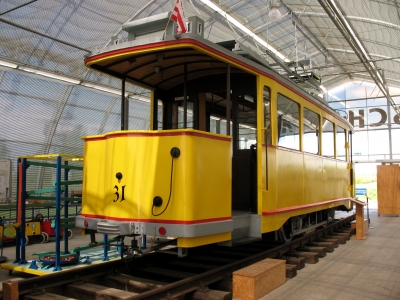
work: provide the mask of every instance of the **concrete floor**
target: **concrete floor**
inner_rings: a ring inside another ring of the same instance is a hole
[[[382,215],[378,217],[376,209],[370,208],[370,227],[375,227],[366,231],[367,240],[358,240],[352,239],[344,245],[340,245],[333,253],[327,253],[326,258],[321,258],[317,264],[306,264],[305,268],[298,271],[297,276],[292,279],[286,279],[286,283],[260,299],[265,300],[278,300],[327,299],[331,300],[336,299],[340,300],[359,299],[400,299],[400,218],[395,216]]]
[[[321,258],[316,265],[306,264],[305,269],[299,270],[296,277],[292,279],[287,279],[285,284],[261,298],[262,300],[279,299],[291,300],[318,299],[400,299],[400,217],[382,215],[378,218],[376,208],[369,207],[371,227],[366,234],[367,240],[351,240],[335,249],[334,253],[327,253],[326,258]],[[32,243],[26,247],[27,259],[37,258],[30,255],[38,251],[54,251],[54,242],[44,244]],[[90,236],[80,236],[80,230],[74,230],[74,235],[69,241],[70,248],[87,244]],[[0,282],[17,277],[28,277],[32,275],[13,271],[11,276],[8,270],[0,269]],[[3,255],[11,262],[15,257],[15,248],[11,242],[3,249]],[[101,240],[103,236],[99,234],[97,240]],[[63,242],[60,247],[63,249]]]

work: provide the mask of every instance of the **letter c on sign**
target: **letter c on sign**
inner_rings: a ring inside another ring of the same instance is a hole
[[[384,125],[386,123],[387,119],[387,114],[383,109],[377,108],[373,108],[369,110],[370,113],[375,112],[379,112],[381,115],[381,120],[379,122],[375,123],[371,123],[370,126],[375,126],[373,127]]]

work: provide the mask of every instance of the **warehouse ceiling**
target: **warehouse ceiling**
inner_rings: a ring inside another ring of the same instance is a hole
[[[98,134],[119,129],[121,125],[120,80],[84,67],[84,58],[89,52],[109,45],[116,37],[126,41],[128,37],[121,27],[124,23],[173,10],[174,0],[0,0],[0,157],[13,160],[22,155],[56,153],[83,154],[82,136]],[[264,58],[269,65],[282,75],[298,79],[313,72],[320,83],[311,85],[306,81],[297,83],[311,93],[320,93],[325,89],[330,90],[339,85],[353,81],[374,83],[398,113],[397,105],[388,92],[388,87],[400,87],[400,31],[399,2],[394,0],[183,0],[185,18],[196,15],[205,21],[205,37],[213,42],[236,40]],[[126,90],[129,94],[129,129],[149,129],[149,91],[127,83]],[[39,168],[36,174],[30,176],[27,184],[33,188],[44,186],[53,180],[53,174]],[[15,195],[16,172],[13,172],[13,194]]]
[[[186,18],[195,14],[205,20],[205,36],[212,41],[237,40],[253,48],[268,60],[270,65],[282,73],[312,71],[321,77],[322,86],[328,89],[350,80],[370,81],[376,83],[383,91],[388,86],[400,86],[400,34],[399,2],[395,0],[262,0],[183,0]],[[101,80],[106,85],[119,86],[118,82],[87,70],[83,63],[84,56],[88,51],[108,45],[112,37],[120,34],[126,39],[126,33],[121,30],[123,23],[172,10],[175,0],[122,0],[116,1],[80,0],[40,0],[36,1],[18,0],[2,0],[0,10],[0,58],[20,64],[37,67],[76,78],[97,81]],[[282,59],[255,40],[251,34],[245,33],[226,17],[225,13],[235,19],[281,54]],[[270,11],[276,3],[282,18],[277,21],[271,21]],[[219,7],[210,7],[209,2]]]

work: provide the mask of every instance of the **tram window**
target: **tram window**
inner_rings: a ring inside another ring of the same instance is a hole
[[[159,100],[158,101],[157,118],[157,128],[158,130],[163,129],[163,102]]]
[[[222,118],[211,116],[210,119],[210,132],[213,133],[222,134],[226,134],[226,120]],[[231,127],[231,133],[232,131],[232,125]]]
[[[336,126],[336,158],[342,160],[346,160],[346,148],[345,150],[346,137],[345,130],[339,126]]]
[[[238,126],[237,135],[237,149],[250,149],[252,144],[256,144],[257,131],[256,118],[256,102],[253,96],[246,95],[238,95],[238,101],[237,114],[236,118]]]
[[[292,100],[278,93],[277,104],[277,114],[278,120],[277,125],[278,133],[277,131],[278,139],[278,145],[284,147],[293,149],[298,150],[300,149],[299,134],[299,104]]]
[[[188,100],[187,105],[187,124],[186,128],[193,128],[193,102],[189,102]],[[184,114],[183,101],[180,107],[179,105],[178,114],[178,128],[184,128]]]
[[[334,158],[334,127],[333,123],[328,120],[324,118],[323,117],[322,130],[322,152],[323,156],[327,157]]]
[[[303,151],[315,154],[319,154],[319,120],[320,118],[318,114],[304,107],[303,114],[303,125],[304,130],[303,137]]]
[[[272,140],[271,139],[271,133],[270,104],[270,90],[268,87],[264,86],[263,96],[264,110],[264,143],[267,145],[271,145]]]

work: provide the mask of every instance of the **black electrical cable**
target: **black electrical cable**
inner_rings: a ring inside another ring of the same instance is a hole
[[[153,202],[152,211],[152,215],[155,216],[159,216],[165,212],[169,204],[171,198],[172,192],[172,180],[173,174],[174,158],[176,157],[172,157],[171,173],[170,176],[170,191],[169,196],[166,207],[165,208],[162,212],[158,214],[154,214],[154,206],[155,206]]]

